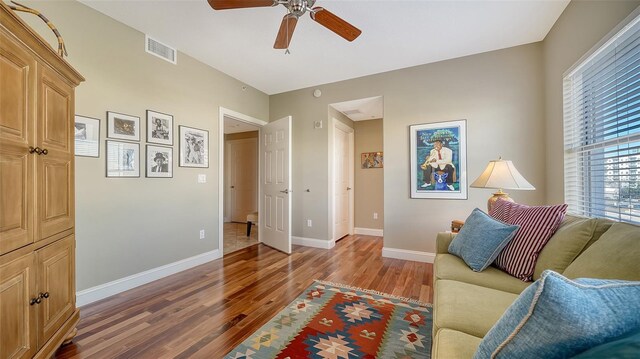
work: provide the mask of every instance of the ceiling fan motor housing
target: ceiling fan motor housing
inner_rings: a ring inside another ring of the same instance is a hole
[[[311,10],[311,7],[315,4],[315,0],[289,0],[288,4],[286,5],[285,5],[289,10],[290,13],[298,17],[302,16],[307,10]]]

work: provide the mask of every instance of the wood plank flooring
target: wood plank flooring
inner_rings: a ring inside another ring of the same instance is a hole
[[[432,264],[381,258],[382,238],[356,235],[341,239],[331,251],[293,245],[293,254],[286,255],[261,244],[240,250],[217,260],[131,290],[81,308],[81,317],[78,327],[78,334],[72,343],[61,348],[56,354],[56,358],[221,358],[281,310],[316,279],[331,281],[416,299],[432,303]]]

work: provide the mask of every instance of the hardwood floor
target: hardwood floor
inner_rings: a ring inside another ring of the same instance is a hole
[[[316,279],[342,283],[420,300],[424,302],[432,302],[432,264],[381,258],[382,238],[356,235],[347,237],[337,243],[335,248],[328,250],[294,246],[292,254],[288,256],[261,244],[240,250],[217,260],[131,290],[81,308],[81,317],[77,335],[72,344],[62,347],[55,355],[60,358],[221,358],[288,304]]]

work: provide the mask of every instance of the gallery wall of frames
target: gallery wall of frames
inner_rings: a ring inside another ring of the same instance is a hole
[[[106,115],[105,164],[107,178],[138,178],[143,169],[147,178],[172,178],[174,165],[174,143],[178,145],[178,167],[209,168],[209,131],[181,125],[178,126],[178,140],[174,141],[174,119],[172,115],[147,109],[146,114],[146,133],[145,158],[144,165],[141,159],[141,122],[140,117],[111,111],[107,111]],[[101,119],[79,115],[75,115],[75,156],[100,158],[100,138]]]

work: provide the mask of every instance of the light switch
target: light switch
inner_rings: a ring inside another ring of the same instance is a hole
[[[198,177],[198,183],[206,183],[206,174],[199,174]]]

